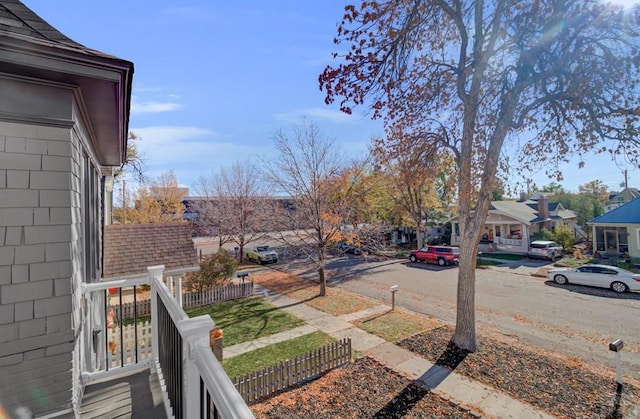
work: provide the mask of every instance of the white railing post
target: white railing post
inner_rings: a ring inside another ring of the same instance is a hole
[[[181,332],[183,339],[183,350],[185,365],[185,388],[183,389],[185,400],[185,417],[188,419],[200,417],[200,409],[202,405],[200,398],[200,372],[195,362],[195,352],[199,346],[209,348],[209,341],[210,331],[214,328],[215,324],[211,317],[206,315],[202,315],[194,318],[180,321],[177,325]]]
[[[151,311],[152,333],[152,351],[153,357],[156,361],[159,357],[158,324],[158,297],[157,293],[158,281],[162,281],[162,278],[164,269],[164,265],[160,265],[156,266],[151,266],[147,268],[151,287]]]
[[[176,294],[176,298],[180,307],[183,308],[183,303],[182,284],[182,275],[177,278]]]

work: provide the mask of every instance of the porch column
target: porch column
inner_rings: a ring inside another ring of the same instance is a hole
[[[176,297],[178,304],[182,309],[183,307],[183,302],[182,283],[182,275],[176,278]]]
[[[200,398],[200,373],[195,362],[195,352],[200,348],[205,348],[210,351],[209,342],[210,331],[214,328],[215,324],[211,317],[207,315],[200,316],[180,321],[177,324],[183,338],[183,351],[185,363],[185,382],[184,395],[185,417],[188,419],[196,419],[200,418],[200,409],[202,405]]]
[[[157,294],[159,285],[162,280],[164,268],[164,265],[160,265],[156,266],[147,267],[149,274],[151,289],[151,311],[152,333],[152,350],[153,358],[156,362],[159,357],[158,347],[159,349],[158,332],[158,298]]]

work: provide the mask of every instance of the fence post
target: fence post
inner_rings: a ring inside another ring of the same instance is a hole
[[[209,348],[209,335],[215,324],[209,315],[204,315],[180,321],[177,324],[183,338],[183,349],[185,365],[185,384],[184,393],[185,419],[200,418],[200,408],[202,405],[200,398],[200,374],[197,366],[194,361],[195,355],[195,351],[200,347],[204,347]]]
[[[183,302],[182,283],[182,276],[179,276],[177,280],[176,293],[176,298],[178,303],[181,308],[183,308]]]
[[[158,319],[157,315],[158,311],[158,298],[157,294],[158,290],[157,288],[159,283],[162,279],[164,269],[164,265],[148,266],[149,277],[151,288],[151,310],[152,332],[152,352],[154,360],[157,361],[159,357],[158,347],[159,349],[158,332]]]

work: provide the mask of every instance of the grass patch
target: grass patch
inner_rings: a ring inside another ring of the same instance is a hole
[[[497,261],[485,259],[483,258],[478,258],[477,261],[476,265],[479,266],[495,266],[502,265],[502,263]]]
[[[270,272],[258,274],[253,277],[254,281],[265,288],[301,301],[312,307],[335,316],[356,312],[379,305],[381,303],[335,288],[326,287],[326,296],[322,297],[318,296],[319,286],[317,283],[307,280],[302,279],[294,275],[282,272]]]
[[[390,342],[394,342],[408,337],[420,332],[426,331],[442,325],[441,323],[431,318],[396,309],[367,319],[358,320],[354,325],[368,332],[376,335]]]
[[[280,309],[257,298],[248,298],[244,299],[227,301],[207,306],[189,308],[185,312],[191,317],[202,315],[209,315],[215,322],[217,327],[223,329],[225,345],[229,346],[292,329],[304,324],[304,321]]]
[[[525,259],[525,256],[520,254],[500,253],[483,253],[481,257],[485,257],[494,259],[509,260],[520,260]]]
[[[330,343],[336,341],[331,336],[323,332],[318,331],[310,334],[275,344],[236,356],[223,361],[222,365],[224,369],[230,377],[235,377],[267,367],[274,365],[282,361],[293,358],[298,355],[317,349]],[[225,335],[225,345],[226,343],[226,333]]]
[[[317,295],[317,290],[313,290],[308,289],[295,291],[288,296],[301,300],[306,304],[323,312],[336,316],[353,313],[359,311],[379,305],[378,303],[338,289],[327,288],[327,292],[325,296],[321,297]]]

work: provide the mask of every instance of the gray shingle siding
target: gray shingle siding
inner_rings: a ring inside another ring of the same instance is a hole
[[[60,150],[70,150],[71,134],[69,129],[21,124],[0,121],[0,168],[2,188],[0,192],[0,331],[0,402],[11,415],[17,406],[23,405],[37,413],[69,407],[71,398],[72,351],[75,341],[72,325],[72,292],[71,281],[73,270],[70,245],[74,229],[72,221],[72,205],[80,201],[72,199],[72,180],[71,162],[69,157],[49,156],[49,149],[57,154],[65,154]],[[32,391],[37,391],[42,399],[35,400]],[[66,142],[67,147],[58,145]]]

